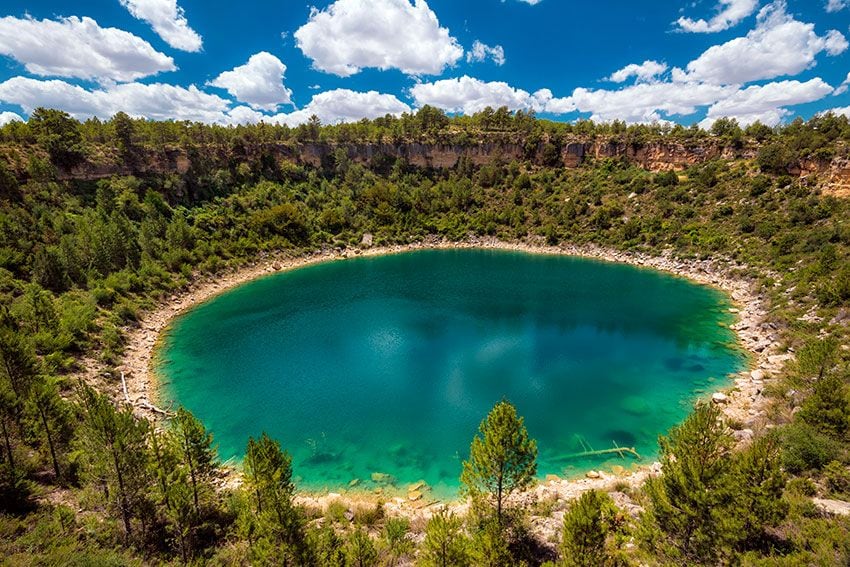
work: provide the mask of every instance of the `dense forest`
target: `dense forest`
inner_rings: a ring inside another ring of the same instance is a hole
[[[0,128],[0,560],[15,565],[193,564],[358,565],[534,565],[729,564],[762,565],[837,565],[850,563],[850,515],[828,514],[814,500],[850,501],[850,202],[837,196],[819,175],[798,176],[802,160],[824,162],[850,155],[850,122],[829,114],[775,128],[718,120],[710,131],[678,126],[551,122],[501,109],[455,118],[427,106],[414,114],[325,127],[315,120],[296,128],[264,125],[230,127],[136,120],[120,113],[111,120],[78,122],[59,110],[37,109],[27,123],[13,122]],[[472,505],[465,516],[440,511],[422,526],[385,513],[382,505],[348,511],[342,502],[322,510],[300,505],[287,449],[265,435],[247,440],[241,486],[224,485],[214,439],[191,414],[180,408],[166,419],[149,421],[115,395],[126,336],[148,310],[200,278],[221,274],[275,252],[292,255],[358,246],[367,232],[377,244],[404,244],[435,238],[458,242],[485,236],[508,242],[599,245],[610,249],[726,260],[770,302],[769,321],[794,359],[768,383],[770,423],[745,447],[736,447],[734,432],[743,428],[710,404],[698,404],[689,419],[660,439],[662,474],[630,494],[638,509],[622,510],[606,492],[590,491],[575,501],[522,506],[491,491],[497,471],[510,470],[505,486],[520,491],[534,481],[536,447],[510,403],[499,404],[484,419],[459,476]],[[701,159],[678,171],[647,171],[625,157],[586,159],[577,167],[565,167],[560,157],[569,140],[603,138],[635,148],[656,142],[741,149],[736,158]],[[474,145],[496,138],[524,149],[519,158],[495,152],[484,163],[461,156],[452,167],[422,167],[378,151],[367,160],[353,159],[348,147],[366,142]],[[298,148],[304,141],[320,141],[330,148],[315,165],[283,157],[274,147]],[[554,541],[541,541],[529,520],[531,513],[563,514],[563,528]],[[161,165],[171,151],[187,159],[180,169]],[[103,163],[120,164],[122,174],[96,172]],[[92,363],[108,369],[95,377],[85,371]]]

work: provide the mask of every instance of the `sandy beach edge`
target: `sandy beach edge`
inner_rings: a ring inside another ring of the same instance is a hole
[[[137,326],[127,330],[125,355],[116,369],[124,378],[126,389],[116,394],[131,403],[138,414],[154,419],[162,419],[157,405],[163,401],[158,395],[160,385],[154,367],[158,343],[172,321],[182,313],[220,294],[257,278],[322,262],[339,261],[354,257],[375,256],[428,249],[496,249],[538,254],[563,255],[627,264],[661,271],[722,290],[732,299],[737,320],[730,328],[736,333],[740,346],[750,355],[750,368],[730,377],[732,382],[717,392],[707,393],[740,428],[735,431],[736,438],[744,444],[769,423],[766,414],[767,400],[763,393],[765,382],[777,375],[792,355],[778,352],[776,329],[766,320],[768,312],[765,297],[755,292],[753,283],[731,272],[745,267],[722,260],[676,259],[669,250],[659,255],[614,250],[592,245],[573,245],[549,246],[484,238],[456,242],[433,239],[405,245],[325,250],[295,257],[284,252],[270,254],[254,263],[224,274],[199,277],[186,288],[169,296],[154,309],[143,314]],[[550,475],[521,497],[532,499],[571,499],[592,488],[609,489],[617,483],[637,488],[647,477],[659,473],[658,463],[614,472],[594,471],[590,478],[566,479]],[[348,500],[351,505],[364,505],[383,500],[388,512],[412,516],[428,516],[435,506],[444,503],[426,497],[421,490],[411,490],[406,498],[403,490],[377,494],[360,489],[342,492],[315,493],[303,492],[298,496],[301,503],[322,508],[335,499]],[[238,482],[238,473],[233,469],[228,483]],[[463,502],[447,503],[454,509],[463,509]]]

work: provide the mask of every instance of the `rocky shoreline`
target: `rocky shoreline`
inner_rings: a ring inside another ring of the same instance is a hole
[[[436,239],[405,245],[327,250],[292,258],[282,253],[270,255],[253,264],[229,273],[196,279],[186,290],[169,297],[156,309],[145,314],[137,327],[128,330],[125,356],[117,369],[126,380],[126,391],[119,395],[127,399],[139,414],[154,419],[161,418],[162,412],[156,407],[158,382],[153,366],[158,340],[174,318],[189,309],[241,284],[265,275],[321,262],[340,260],[356,256],[373,256],[425,249],[472,248],[510,250],[539,254],[559,254],[622,263],[659,270],[720,289],[732,297],[737,322],[729,327],[736,332],[741,346],[751,356],[751,368],[732,377],[733,383],[722,391],[709,394],[735,425],[734,435],[740,443],[746,443],[767,426],[765,386],[794,355],[778,352],[778,332],[767,320],[766,297],[754,292],[752,283],[732,273],[743,267],[716,260],[678,260],[668,252],[658,256],[618,251],[595,246],[550,246],[522,243],[508,243],[493,239],[473,238],[463,242],[452,242]],[[615,500],[627,510],[635,507],[621,489],[639,487],[649,476],[658,474],[661,465],[656,463],[632,469],[614,466],[612,471],[592,471],[583,479],[565,479],[551,475],[520,497],[529,501],[567,501],[590,489],[614,490]],[[420,486],[406,491],[402,489],[373,492],[355,488],[344,493],[300,494],[299,501],[304,505],[325,509],[330,502],[339,500],[350,508],[371,505],[382,499],[388,513],[423,519],[428,517],[435,506],[445,504],[427,497],[427,487]],[[534,517],[533,521],[544,534],[559,528],[560,513],[543,517]],[[461,513],[466,504],[455,502],[447,504]],[[225,479],[229,482],[238,482],[238,472]]]

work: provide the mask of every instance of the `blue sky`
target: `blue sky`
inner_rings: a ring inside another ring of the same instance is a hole
[[[557,120],[592,118],[599,121],[709,123],[722,116],[775,124],[830,109],[850,115],[850,47],[850,0],[699,0],[685,3],[660,0],[574,2],[566,0],[356,0],[226,2],[218,0],[103,0],[74,4],[58,0],[5,0],[0,11],[0,122],[28,115],[37,106],[59,107],[82,119],[92,116],[107,118],[119,110],[154,119],[184,119],[223,123],[266,121],[297,124],[315,113],[327,123],[404,112],[429,103],[451,112],[474,112],[488,105],[535,111]]]

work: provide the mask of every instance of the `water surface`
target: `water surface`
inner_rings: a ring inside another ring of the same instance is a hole
[[[505,397],[515,403],[540,451],[539,474],[579,474],[586,469],[634,462],[613,457],[571,458],[585,448],[633,447],[648,461],[657,452],[657,436],[684,418],[696,397],[721,386],[727,375],[742,368],[744,361],[726,324],[732,321],[727,297],[714,289],[651,270],[584,259],[489,250],[428,250],[319,264],[259,279],[217,297],[176,320],[161,347],[159,368],[166,397],[186,406],[213,431],[222,458],[241,459],[248,436],[266,431],[291,452],[300,487],[311,489],[340,489],[355,480],[360,487],[371,488],[373,472],[392,475],[400,486],[423,479],[443,496],[455,493],[461,466],[480,421],[497,401]]]

